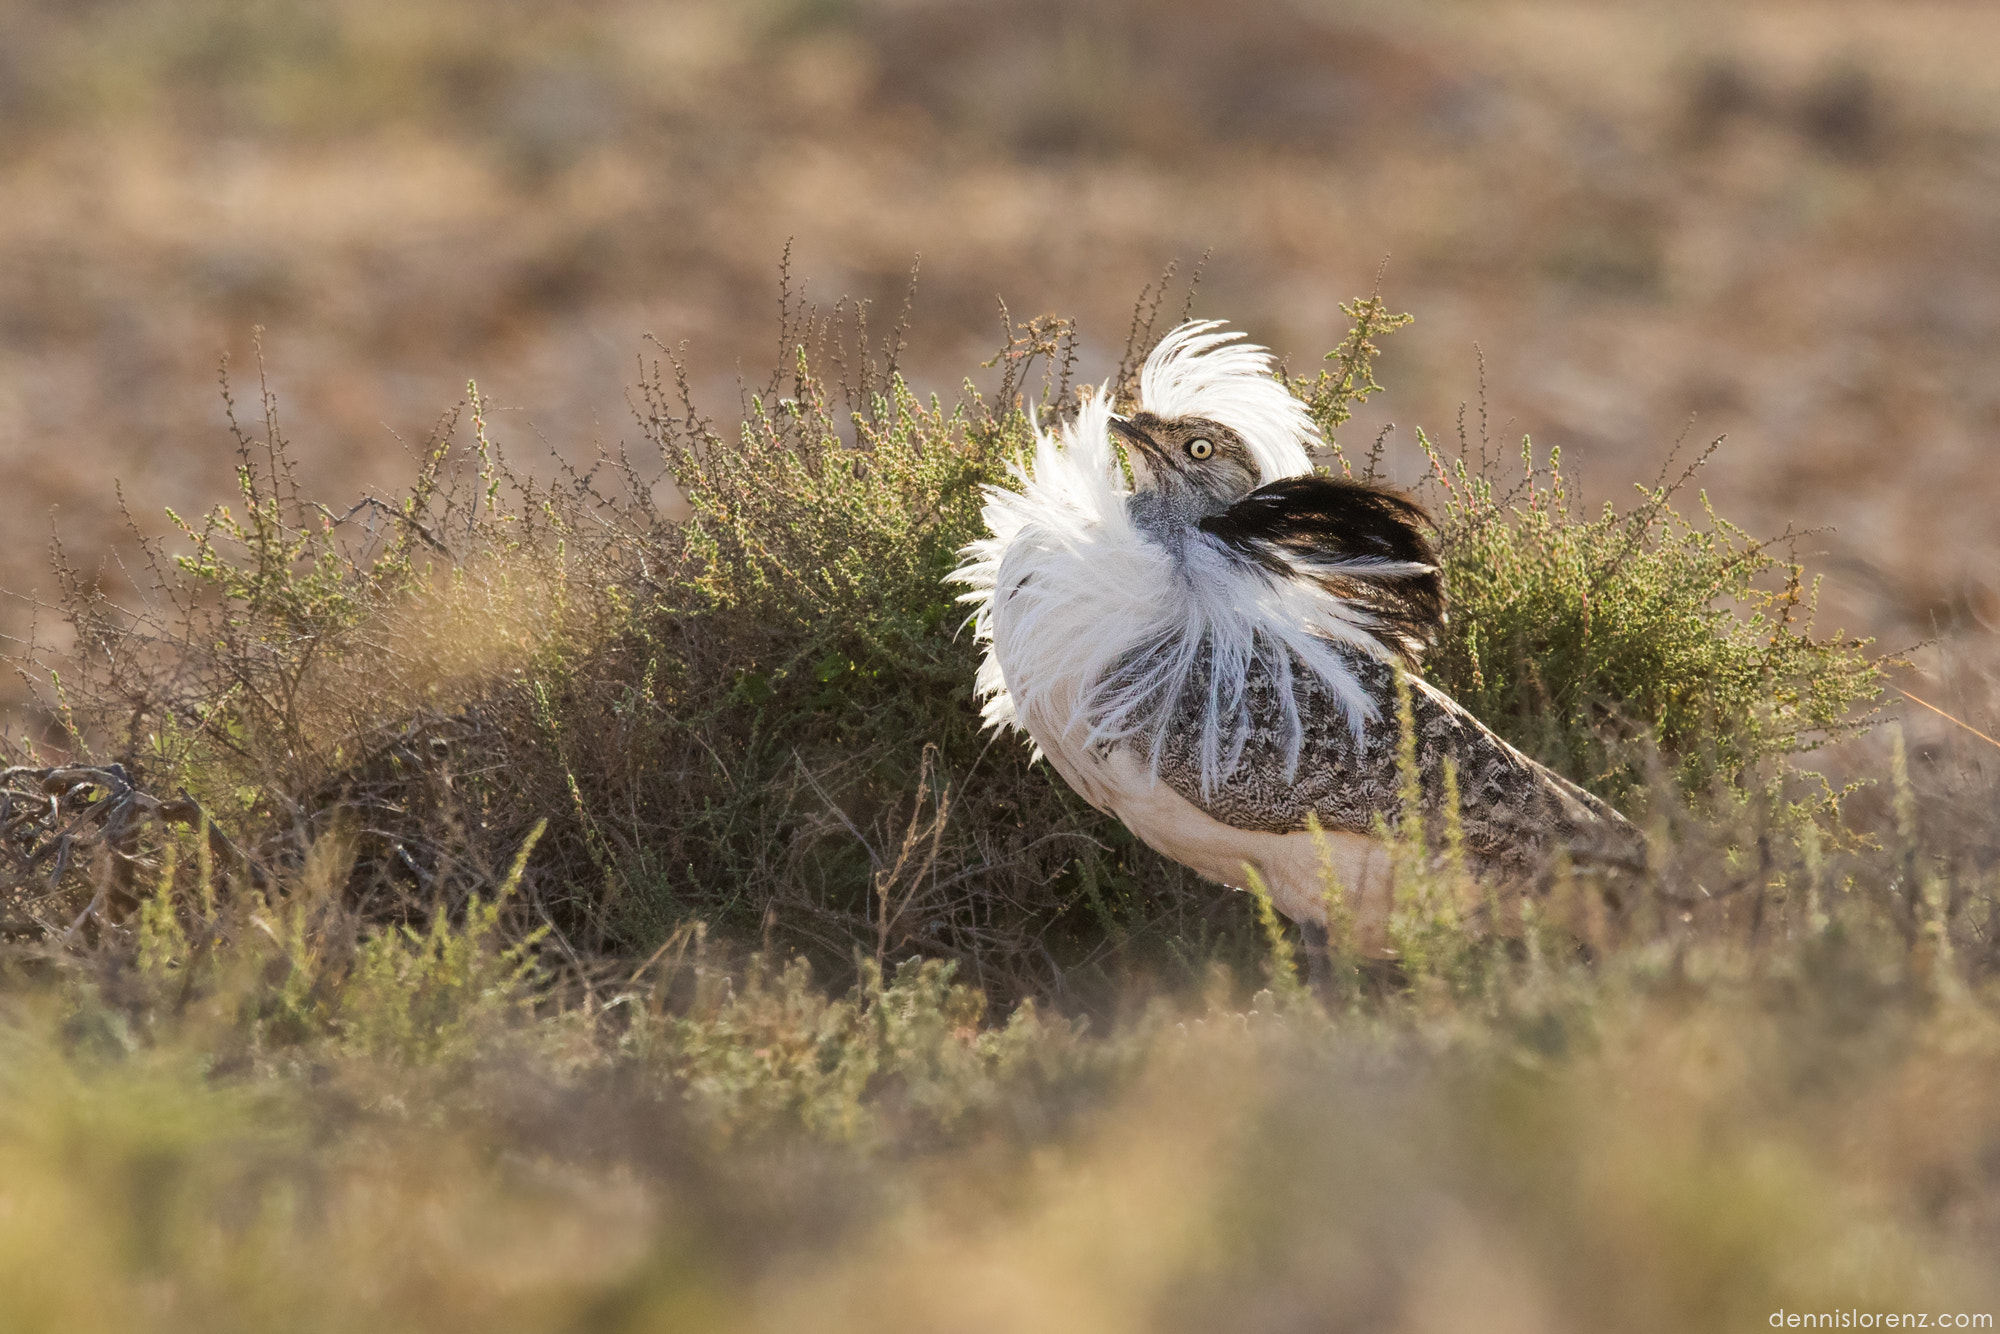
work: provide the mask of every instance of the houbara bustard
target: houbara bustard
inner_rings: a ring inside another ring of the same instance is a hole
[[[1115,814],[1145,843],[1209,879],[1241,889],[1255,867],[1279,911],[1308,926],[1326,927],[1326,856],[1350,903],[1354,945],[1367,954],[1390,954],[1391,855],[1378,833],[1399,821],[1397,672],[1418,666],[1446,620],[1446,599],[1426,515],[1413,501],[1382,487],[1314,474],[1308,448],[1319,436],[1303,404],[1273,377],[1269,353],[1208,320],[1173,330],[1143,363],[1134,410],[1120,416],[1103,388],[1053,431],[1036,424],[1034,457],[1013,467],[1020,489],[989,488],[983,515],[992,535],[968,546],[954,580],[970,587],[976,633],[988,648],[977,680],[988,724],[1023,729],[1066,781],[1097,808]],[[1467,861],[1480,880],[1525,889],[1562,852],[1576,862],[1644,864],[1640,833],[1603,802],[1523,755],[1410,670],[1416,753],[1427,817],[1443,809],[1447,758],[1455,764]],[[1130,482],[1112,441],[1123,440]]]

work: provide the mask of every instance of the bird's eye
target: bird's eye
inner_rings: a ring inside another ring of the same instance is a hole
[[[1198,437],[1189,441],[1186,446],[1187,453],[1196,460],[1205,460],[1212,456],[1214,449],[1212,442],[1208,438]]]

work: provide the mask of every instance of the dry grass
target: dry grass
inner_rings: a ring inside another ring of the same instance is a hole
[[[1796,894],[1754,937],[1706,925],[1579,963],[1531,950],[1460,992],[1448,976],[1339,1007],[1212,977],[1207,993],[1145,999],[1093,1035],[1024,1008],[999,1025],[936,964],[915,964],[833,1000],[795,967],[717,968],[696,934],[588,1002],[543,996],[484,925],[368,937],[327,893],[324,867],[269,903],[236,895],[178,934],[155,914],[135,960],[69,955],[50,984],[10,983],[0,1127],[10,1225],[0,1227],[0,1290],[21,1330],[462,1329],[1102,1329],[1733,1330],[1791,1311],[1992,1313],[2000,1189],[1991,1169],[2000,1045],[1989,983],[1967,988],[1951,962],[1890,930],[1878,883],[1848,882],[1811,906]]]

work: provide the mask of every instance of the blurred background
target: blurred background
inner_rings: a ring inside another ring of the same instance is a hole
[[[739,374],[760,383],[775,361],[780,254],[814,299],[872,298],[886,329],[922,253],[906,370],[947,396],[1000,346],[998,299],[1018,318],[1053,311],[1080,321],[1088,379],[1115,366],[1136,298],[1168,261],[1208,259],[1194,310],[1232,319],[1306,371],[1346,327],[1336,303],[1374,288],[1417,320],[1385,344],[1384,394],[1348,430],[1353,452],[1393,420],[1392,466],[1413,477],[1412,427],[1451,438],[1464,403],[1478,432],[1481,353],[1493,435],[1557,447],[1594,500],[1655,478],[1676,438],[1730,437],[1704,481],[1720,512],[1767,536],[1795,523],[1829,582],[1821,628],[1969,643],[2000,623],[2000,456],[2000,6],[1973,0],[1770,3],[1457,0],[8,0],[0,9],[0,556],[0,587],[43,591],[51,512],[71,553],[89,566],[120,534],[119,489],[144,529],[228,497],[233,459],[215,376],[228,352],[247,400],[255,326],[311,491],[334,503],[394,477],[470,377],[509,409],[495,428],[518,458],[548,445],[576,457],[635,436],[624,397],[650,333],[686,349],[707,411],[733,420]],[[19,634],[28,608],[14,599],[0,615]]]

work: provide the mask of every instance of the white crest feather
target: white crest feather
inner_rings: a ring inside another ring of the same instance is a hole
[[[1260,485],[1313,471],[1306,444],[1319,440],[1318,431],[1304,404],[1273,377],[1270,353],[1261,346],[1237,342],[1245,336],[1237,331],[1222,331],[1222,321],[1189,321],[1169,333],[1149,355],[1140,373],[1140,406],[1163,419],[1198,417],[1228,425],[1242,436],[1258,467]]]
[[[1135,527],[1128,512],[1129,489],[1110,438],[1111,397],[1102,385],[1057,432],[1036,423],[1033,456],[1009,467],[1020,489],[988,488],[984,516],[991,535],[964,548],[965,564],[949,578],[968,587],[976,634],[989,648],[976,679],[988,725],[1021,727],[1069,776],[1090,767],[1072,758],[1102,744],[1136,743],[1156,769],[1168,727],[1194,713],[1201,718],[1202,787],[1209,791],[1233,772],[1250,733],[1244,683],[1257,663],[1278,687],[1288,723],[1287,778],[1295,768],[1304,733],[1289,688],[1300,668],[1322,678],[1342,703],[1356,733],[1381,710],[1343,662],[1342,647],[1385,658],[1393,655],[1370,631],[1368,616],[1314,583],[1269,578],[1202,532],[1177,559]],[[1312,471],[1305,444],[1317,435],[1304,407],[1271,376],[1269,353],[1208,321],[1182,325],[1153,350],[1140,374],[1140,408],[1166,419],[1196,415],[1231,427],[1248,443],[1265,482]],[[1199,682],[1204,698],[1188,699]]]

